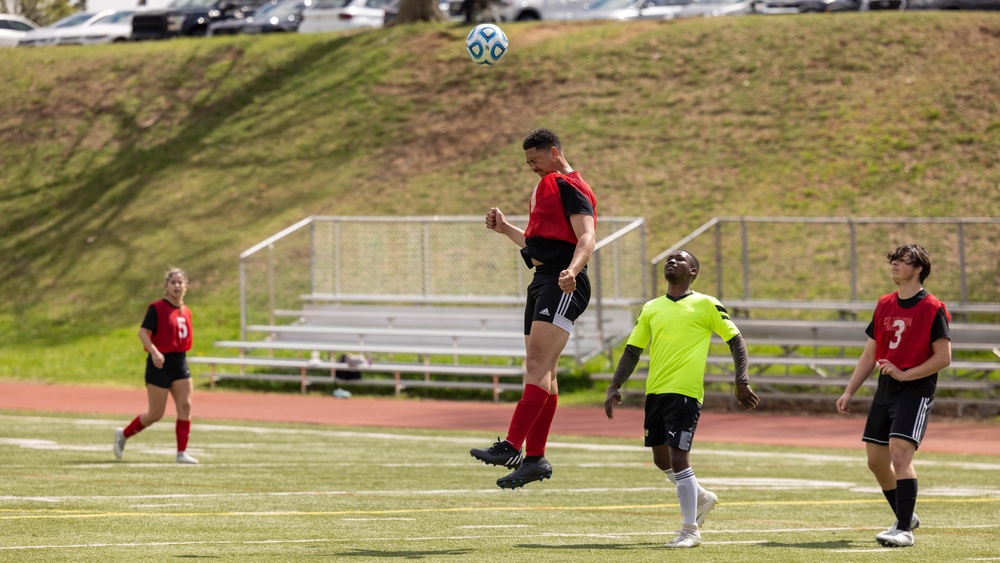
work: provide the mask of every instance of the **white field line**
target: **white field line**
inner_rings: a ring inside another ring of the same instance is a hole
[[[483,444],[483,439],[463,437],[429,436],[380,432],[346,431],[337,430],[276,428],[195,423],[192,431],[240,432],[258,435],[299,435],[335,438],[402,441],[416,441],[457,444],[463,446]],[[695,458],[710,455],[741,458],[757,458],[793,460],[800,462],[821,464],[837,462],[858,465],[866,464],[863,450],[859,449],[858,455],[846,455],[760,451],[737,451],[707,448],[697,448],[691,452]],[[16,422],[19,429],[26,422],[50,423],[64,426],[68,421],[79,426],[113,428],[120,426],[120,421],[13,415],[0,414],[0,420],[10,420]],[[549,441],[548,448],[609,452],[648,452],[648,448],[640,446]],[[937,466],[989,471],[1000,470],[1000,463],[940,461],[916,459],[913,464],[920,466]],[[172,425],[162,424],[150,428],[172,433],[174,429]]]
[[[539,539],[565,537],[616,539],[624,537],[658,537],[672,535],[677,532],[633,532],[618,534],[565,534],[547,533],[500,536],[494,534],[484,535],[429,536],[420,537],[334,538],[283,540],[235,541],[216,540],[212,541],[125,543],[96,543],[80,544],[0,546],[0,551],[96,548],[117,547],[154,547],[210,545],[235,545],[293,544],[316,543],[406,542],[428,542],[509,539],[521,540],[535,538]],[[704,532],[708,535],[728,533],[737,534],[763,534],[838,531],[863,531],[882,528],[862,528],[838,527],[836,528],[790,528],[763,530],[725,530]],[[769,543],[765,538],[739,541],[703,542],[702,546],[741,544],[752,544]],[[832,552],[893,552],[894,550],[884,548],[880,549],[850,549],[826,550]],[[942,527],[939,529],[962,529],[966,526]],[[972,560],[997,560],[998,558],[969,559]]]

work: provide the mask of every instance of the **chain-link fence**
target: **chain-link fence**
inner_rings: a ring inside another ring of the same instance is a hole
[[[703,292],[712,292],[721,299],[741,300],[820,301],[871,301],[895,289],[888,276],[887,253],[901,244],[916,243],[928,249],[932,262],[932,272],[925,286],[948,305],[988,304],[997,305],[1000,300],[1000,218],[837,218],[723,217],[713,219],[653,259],[650,275],[654,295],[665,286],[662,276],[662,263],[670,252],[683,247],[697,256],[702,266],[698,283]]]
[[[300,308],[304,301],[466,304],[522,304],[533,271],[526,268],[516,247],[504,236],[485,230],[482,217],[317,217],[307,218],[240,254],[242,339],[248,324],[274,324],[275,311]],[[592,307],[630,307],[644,302],[647,294],[644,221],[640,218],[601,218],[597,225],[597,246],[589,267],[593,288]],[[507,217],[510,222],[524,228],[528,217]]]

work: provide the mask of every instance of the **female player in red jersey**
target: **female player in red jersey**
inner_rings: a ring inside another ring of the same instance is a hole
[[[176,459],[178,463],[197,464],[198,460],[187,454],[186,449],[190,432],[190,416],[193,385],[185,354],[191,347],[193,340],[193,329],[191,311],[183,302],[188,286],[188,278],[182,269],[175,268],[166,272],[164,297],[149,305],[138,333],[139,338],[148,354],[145,373],[148,402],[148,410],[134,419],[126,428],[116,428],[114,438],[114,453],[117,458],[122,459],[126,440],[163,417],[168,395],[172,395],[177,412],[176,429],[177,451]]]

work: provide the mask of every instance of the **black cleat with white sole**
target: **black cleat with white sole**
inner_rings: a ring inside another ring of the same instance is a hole
[[[529,483],[551,478],[552,474],[552,467],[543,456],[538,462],[534,463],[523,462],[519,468],[508,475],[497,480],[497,484],[500,488],[507,489],[515,489],[524,486]]]

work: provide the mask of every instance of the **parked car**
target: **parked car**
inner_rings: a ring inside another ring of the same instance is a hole
[[[508,21],[557,20],[574,19],[576,15],[588,10],[594,0],[513,0],[510,4],[503,7],[500,11],[502,19]]]
[[[180,36],[205,36],[211,23],[231,19],[242,19],[264,4],[266,0],[175,0],[163,9],[146,11],[136,15],[132,23],[132,40],[163,39]]]
[[[696,0],[684,6],[679,10],[668,18],[684,18],[707,17],[742,15],[758,13],[757,6],[762,3],[761,0]]]
[[[462,12],[462,0],[440,0],[438,6],[439,10],[445,17],[447,21],[461,21],[465,18]],[[388,25],[398,16],[399,0],[391,0],[384,8],[385,12],[383,21],[383,25]]]
[[[19,40],[28,32],[38,28],[39,26],[26,18],[17,15],[7,14],[0,14],[0,47],[12,47],[17,46]]]
[[[39,28],[26,33],[18,42],[18,46],[81,45],[124,42],[129,40],[131,33],[131,22],[136,10],[106,10],[99,12],[80,12],[64,18],[49,26]]]
[[[302,21],[298,29],[299,33],[315,33],[339,31],[362,28],[378,28],[383,26],[385,20],[386,8],[391,6],[391,0],[316,0],[313,5],[302,12]]]
[[[297,32],[300,23],[303,10],[312,4],[314,0],[271,0],[243,19],[234,19],[222,20],[209,24],[207,35],[229,35],[242,33],[251,34],[282,32]]]
[[[587,10],[576,15],[576,19],[636,20],[647,19],[671,19],[685,6],[690,4],[695,0],[597,0]]]
[[[910,10],[924,10],[928,9],[949,10],[1000,10],[1000,0],[909,0],[905,9]]]

